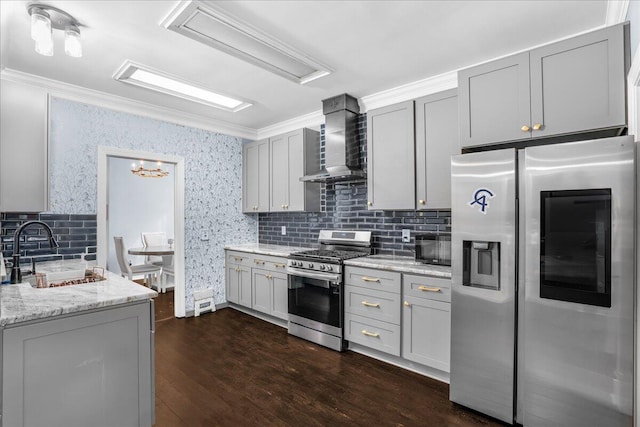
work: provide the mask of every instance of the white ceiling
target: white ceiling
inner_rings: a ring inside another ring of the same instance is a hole
[[[0,6],[1,43],[0,58],[1,67],[163,107],[254,131],[300,116],[316,112],[321,108],[321,100],[346,92],[360,98],[538,45],[603,26],[607,12],[607,1],[523,1],[232,1],[214,2],[224,11],[331,67],[335,72],[303,86],[162,27],[160,23],[179,3],[174,1],[42,1],[72,14],[82,25],[83,58],[72,58],[63,54],[62,32],[54,31],[54,57],[46,57],[35,53],[30,35],[27,1],[1,1]],[[111,76],[126,59],[179,76],[208,88],[254,101],[252,107],[233,113],[172,97],[115,81]]]

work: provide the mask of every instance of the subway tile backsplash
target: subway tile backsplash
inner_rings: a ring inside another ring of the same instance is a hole
[[[428,231],[451,231],[451,210],[403,211],[368,211],[367,206],[367,182],[355,182],[353,183],[339,183],[323,185],[321,206],[323,212],[315,213],[258,213],[260,243],[296,246],[311,246],[317,243],[319,229],[344,229],[367,230],[372,231],[372,245],[374,253],[402,256],[415,256],[413,234]],[[359,116],[359,136],[362,168],[366,170],[366,113]],[[402,229],[410,229],[412,236],[410,243],[403,243],[401,239]],[[324,167],[324,127],[321,126],[321,162]],[[286,235],[281,234],[282,226],[286,226]]]
[[[37,262],[53,260],[80,258],[84,253],[89,254],[86,259],[95,260],[97,226],[96,215],[80,215],[33,213],[12,213],[0,213],[0,246],[5,260],[10,260],[13,252],[13,240],[16,229],[23,223],[33,220],[39,220],[49,225],[52,229],[55,238],[60,247],[51,249],[44,228],[40,226],[33,226],[26,229],[22,233],[20,245],[21,264],[30,264],[33,257]]]

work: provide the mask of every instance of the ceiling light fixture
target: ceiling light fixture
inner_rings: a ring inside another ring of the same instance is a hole
[[[157,168],[155,169],[150,169],[144,168],[144,161],[140,160],[139,166],[135,164],[137,163],[132,163],[132,167],[131,172],[135,175],[145,178],[162,178],[168,176],[169,172],[161,169],[162,162],[156,162]]]
[[[180,1],[176,6],[160,24],[166,28],[183,35],[288,79],[301,85],[331,74],[333,70],[307,54],[297,49],[230,14],[212,2],[192,1]]]
[[[232,112],[236,112],[246,108],[253,104],[248,101],[235,98],[214,92],[175,76],[155,70],[149,67],[134,63],[131,61],[126,61],[116,72],[113,77],[116,80],[177,97]]]
[[[53,38],[52,29],[63,30],[65,33],[65,52],[68,56],[75,57],[82,57],[82,48],[80,40],[80,25],[76,19],[64,11],[54,7],[36,3],[27,5],[28,12],[31,17],[31,37],[35,42],[35,49],[37,53],[46,56],[53,56]]]

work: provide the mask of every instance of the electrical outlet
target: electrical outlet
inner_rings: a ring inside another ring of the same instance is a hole
[[[402,241],[403,243],[407,243],[410,242],[410,229],[402,229]]]
[[[201,241],[209,241],[209,236],[207,232],[202,232],[200,237]]]
[[[286,226],[282,226],[281,229],[281,235],[284,235],[282,236],[286,235]]]

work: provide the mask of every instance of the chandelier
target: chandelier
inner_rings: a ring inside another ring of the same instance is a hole
[[[55,7],[37,3],[27,5],[28,12],[31,17],[31,36],[35,43],[35,49],[37,53],[46,56],[53,56],[53,39],[52,28],[65,31],[65,52],[68,56],[75,57],[82,57],[82,48],[80,38],[80,25],[76,19],[64,11]]]
[[[156,162],[157,168],[155,169],[149,169],[144,167],[144,162],[141,160],[137,166],[136,163],[132,163],[132,167],[131,172],[135,175],[145,178],[160,178],[168,176],[169,172],[161,169],[161,162]]]

